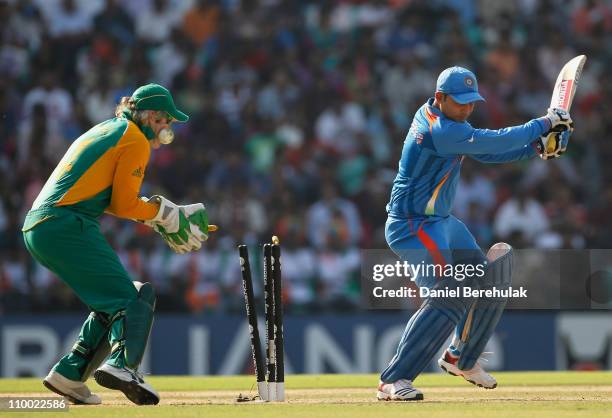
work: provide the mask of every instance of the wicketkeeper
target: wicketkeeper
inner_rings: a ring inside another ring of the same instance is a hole
[[[206,209],[202,203],[184,206],[177,205],[162,196],[143,199],[138,196],[152,149],[171,143],[174,137],[171,123],[188,121],[188,116],[177,109],[169,91],[156,83],[139,87],[130,97],[123,97],[116,109],[116,117],[95,126],[75,140],[49,178],[26,217],[23,230],[26,247],[35,259],[62,279],[91,310],[71,351],[59,360],[43,381],[46,387],[76,403],[99,404],[101,399],[84,384],[93,371],[96,381],[104,387],[120,390],[133,402],[140,405],[159,403],[159,396],[138,371],[148,340],[153,320],[156,298],[154,288],[148,283],[133,282],[117,256],[100,231],[98,218],[105,212],[118,217],[141,221],[155,229],[174,251],[181,253],[199,249],[208,236],[209,227]]]

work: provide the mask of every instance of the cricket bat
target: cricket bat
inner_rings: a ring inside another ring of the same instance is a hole
[[[556,80],[549,108],[560,108],[569,111],[571,107],[576,90],[577,85],[581,75],[586,59],[586,55],[580,55],[575,57],[566,63],[561,70]],[[556,132],[550,132],[547,137],[546,142],[546,148],[549,153],[555,150],[558,138]]]
[[[580,78],[582,70],[586,60],[586,55],[580,55],[567,62],[561,70],[556,81],[550,103],[550,108],[561,108],[567,111],[570,110],[576,90],[577,84]]]

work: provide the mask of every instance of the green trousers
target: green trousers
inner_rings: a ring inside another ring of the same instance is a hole
[[[102,315],[90,315],[83,325],[77,342],[73,350],[59,360],[54,369],[67,378],[74,380],[81,380],[88,377],[83,374],[88,365],[87,356],[79,355],[83,347],[96,348],[104,338],[108,338],[111,346],[122,338],[123,326],[123,318],[114,321],[109,333],[109,321],[100,321],[99,318],[105,318],[110,321],[132,301],[137,298],[138,293],[128,274],[115,253],[100,231],[98,221],[65,209],[53,213],[49,218],[43,221],[35,219],[29,214],[23,229],[25,245],[34,258],[64,281],[91,310]],[[124,367],[124,350],[118,350],[111,355],[107,362],[117,367]]]

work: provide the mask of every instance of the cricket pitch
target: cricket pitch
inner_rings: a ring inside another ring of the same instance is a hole
[[[235,402],[239,394],[252,396],[255,392],[254,376],[202,377],[153,376],[147,379],[160,392],[161,402],[156,406],[135,406],[120,393],[102,388],[92,382],[89,387],[103,398],[103,404],[98,406],[83,406],[71,405],[69,412],[45,412],[41,417],[144,417],[247,417],[251,416],[280,417],[396,417],[400,414],[428,418],[447,417],[587,417],[612,416],[612,372],[495,372],[499,385],[498,389],[488,390],[475,387],[460,378],[442,374],[423,374],[414,384],[423,391],[426,400],[415,402],[382,402],[375,399],[378,375],[289,375],[286,380],[286,403],[243,402]],[[42,387],[41,379],[0,379],[0,397],[19,396],[53,396]],[[38,415],[38,412],[11,412],[9,416],[13,417]],[[0,411],[0,416],[7,416],[5,411]]]

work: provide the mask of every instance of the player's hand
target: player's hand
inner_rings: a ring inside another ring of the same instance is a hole
[[[546,118],[548,118],[551,124],[551,131],[560,132],[567,131],[565,130],[573,131],[574,124],[568,111],[558,108],[548,108]]]
[[[181,207],[182,212],[186,215],[190,225],[190,231],[199,241],[205,241],[208,239],[209,227],[208,216],[205,207],[202,203],[195,203],[197,204],[186,205]]]
[[[187,230],[183,228],[176,233],[167,233],[163,227],[157,225],[153,227],[162,237],[169,247],[176,253],[181,254],[197,250],[201,248],[201,241]]]
[[[204,205],[200,203],[189,205],[177,205],[162,196],[156,195],[147,200],[160,203],[160,208],[155,218],[143,222],[150,226],[162,236],[171,249],[180,254],[200,249],[202,242],[208,240],[208,232],[217,230],[217,226],[208,224],[208,216]]]
[[[544,160],[547,160],[561,157],[566,150],[568,145],[569,139],[572,133],[571,129],[560,132],[550,131],[538,138],[538,143],[537,148],[542,150],[539,156]]]
[[[149,198],[142,198],[147,202],[159,204],[159,210],[155,217],[149,220],[145,220],[144,223],[150,227],[161,226],[166,233],[178,233],[181,222],[181,214],[180,207],[165,197],[159,195],[155,195]],[[182,218],[185,218],[184,214]]]
[[[188,239],[187,242],[179,244],[176,242],[182,242],[181,234],[168,234],[160,227],[156,226],[154,228],[162,237],[167,244],[175,253],[182,254],[197,250],[201,248],[201,240],[198,239],[197,236],[188,231],[187,235]],[[207,232],[216,232],[218,229],[218,225],[208,225]],[[192,231],[195,226],[191,223],[190,228]]]
[[[152,225],[153,229],[161,235],[164,240],[173,251],[180,254],[201,249],[201,243],[203,240],[197,226],[192,224],[189,220],[182,206],[178,206],[178,228],[176,232],[169,232],[163,225],[154,223]]]

